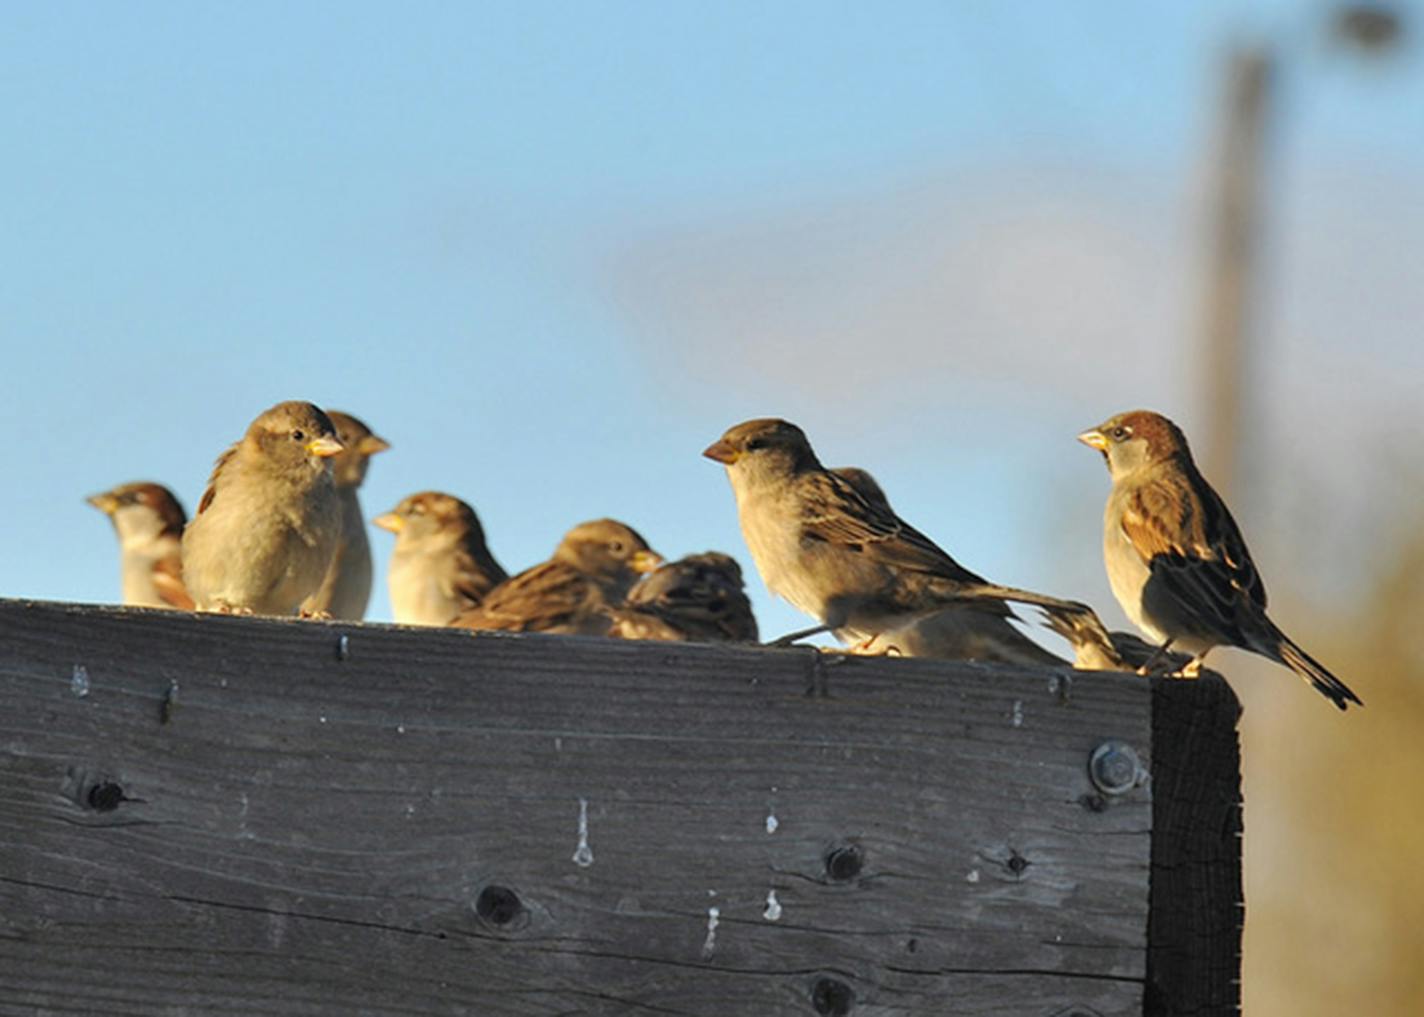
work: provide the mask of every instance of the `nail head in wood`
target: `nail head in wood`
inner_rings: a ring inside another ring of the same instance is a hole
[[[1105,795],[1115,796],[1126,794],[1145,780],[1145,771],[1136,752],[1126,743],[1116,739],[1109,739],[1094,748],[1089,760],[1089,775],[1094,786]]]

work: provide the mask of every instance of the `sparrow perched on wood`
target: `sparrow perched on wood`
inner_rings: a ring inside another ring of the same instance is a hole
[[[1206,654],[1215,646],[1226,645],[1248,650],[1291,668],[1343,711],[1350,702],[1363,705],[1354,692],[1288,638],[1266,615],[1267,594],[1240,532],[1227,507],[1197,469],[1183,434],[1168,418],[1141,410],[1120,414],[1078,436],[1080,441],[1102,452],[1113,481],[1104,516],[1104,558],[1112,591],[1133,623],[1164,650],[1174,647],[1194,655],[1181,674],[1195,677]]]
[[[706,552],[689,556],[663,565],[632,587],[623,606],[612,611],[613,623],[609,634],[617,638],[649,640],[713,642],[757,642],[758,630],[749,599],[745,593],[741,569],[732,557],[716,552]]]
[[[1008,600],[1032,604],[1047,612],[1092,613],[1086,605],[988,583],[963,567],[930,540],[898,517],[884,498],[860,479],[823,468],[800,428],[780,419],[759,419],[733,426],[703,454],[725,465],[736,497],[743,534],[767,587],[833,630],[840,639],[867,649],[894,632],[903,643],[922,636],[924,645],[893,646],[903,654],[926,653],[1039,663],[1062,663],[1011,627]],[[927,616],[942,614],[944,619],[921,624]]]
[[[193,604],[183,585],[181,575],[181,538],[187,515],[174,495],[164,486],[150,482],[135,482],[120,485],[86,500],[110,518],[120,543],[122,599],[125,605],[191,609]]]
[[[331,457],[332,476],[342,507],[341,534],[322,584],[301,606],[304,614],[325,614],[338,619],[360,620],[364,616],[369,600],[372,583],[372,562],[365,518],[360,505],[357,492],[365,477],[371,456],[390,448],[389,443],[375,434],[358,418],[340,411],[326,411],[344,450]]]
[[[1044,666],[1063,665],[1068,662],[1044,648],[1019,631],[1007,618],[954,606],[915,617],[864,642],[858,649],[867,654],[893,653],[903,656],[980,660],[1002,663]],[[840,467],[830,471],[848,483],[874,508],[885,513],[894,514],[882,487],[868,471],[857,467]],[[1054,631],[1078,634],[1078,615],[1061,614],[1062,622]],[[1101,626],[1091,612],[1085,617]]]
[[[401,624],[447,625],[460,613],[476,606],[491,589],[509,577],[487,548],[482,527],[474,510],[462,500],[444,493],[427,491],[407,496],[394,509],[376,518],[374,524],[397,535],[388,570],[388,584],[395,620]]]
[[[194,518],[188,524],[182,539],[183,576],[198,610],[279,615],[293,614],[322,581],[341,534],[342,511],[329,460],[343,448],[327,415],[310,402],[282,402],[256,417],[242,439],[219,456]]]
[[[635,530],[610,518],[582,523],[566,533],[550,560],[519,573],[489,591],[478,606],[459,615],[452,625],[473,629],[591,635],[606,635],[611,623],[608,611],[621,603],[640,574],[651,572],[662,560]]]

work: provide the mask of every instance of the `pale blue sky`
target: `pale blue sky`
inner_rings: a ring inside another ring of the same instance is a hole
[[[532,3],[392,6],[344,4],[41,4],[11,9],[0,43],[0,266],[9,509],[0,595],[104,602],[119,592],[112,533],[82,497],[123,480],[159,479],[193,507],[215,455],[273,401],[301,397],[361,415],[395,447],[376,461],[362,499],[371,517],[415,489],[445,488],[476,505],[500,560],[513,571],[542,559],[569,525],[604,514],[627,519],[667,556],[718,546],[748,562],[724,477],[697,453],[732,422],[772,413],[802,422],[827,461],[875,470],[902,512],[968,565],[996,579],[1110,603],[1096,550],[1105,476],[1071,435],[1116,410],[1150,404],[1191,425],[1209,411],[1189,373],[1202,236],[1198,225],[1224,42],[1243,35],[1279,38],[1288,57],[1273,166],[1270,292],[1261,317],[1280,368],[1261,372],[1258,418],[1266,433],[1299,435],[1272,487],[1335,477],[1339,463],[1321,462],[1368,391],[1372,417],[1417,427],[1421,261],[1424,77],[1412,53],[1377,69],[1328,53],[1316,31],[1322,4]],[[767,634],[803,623],[751,581]],[[1296,503],[1268,492],[1247,534]],[[382,578],[389,536],[372,532]],[[390,617],[382,582],[371,616]]]

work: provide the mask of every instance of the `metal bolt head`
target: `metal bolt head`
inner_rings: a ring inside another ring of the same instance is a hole
[[[1125,794],[1145,781],[1146,773],[1136,752],[1125,742],[1115,739],[1109,739],[1096,747],[1090,756],[1088,768],[1090,778],[1094,786],[1105,795],[1115,796]]]

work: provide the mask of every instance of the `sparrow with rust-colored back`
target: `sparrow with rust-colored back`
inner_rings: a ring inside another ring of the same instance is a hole
[[[1194,677],[1207,653],[1216,646],[1237,646],[1289,667],[1343,711],[1351,703],[1364,705],[1356,694],[1290,639],[1266,615],[1266,590],[1231,512],[1196,467],[1182,431],[1168,419],[1148,410],[1122,413],[1079,435],[1079,440],[1103,453],[1113,483],[1104,515],[1104,558],[1112,591],[1132,622],[1163,650],[1174,648],[1194,655],[1181,674]]]

